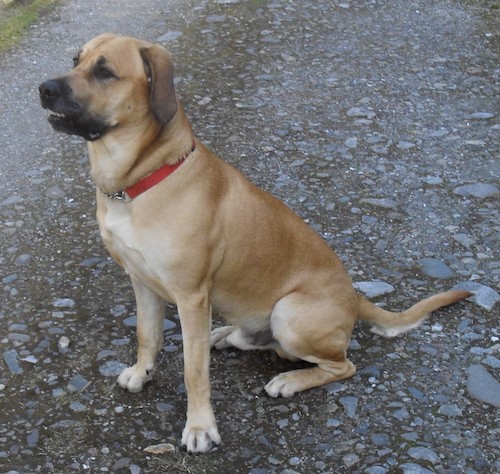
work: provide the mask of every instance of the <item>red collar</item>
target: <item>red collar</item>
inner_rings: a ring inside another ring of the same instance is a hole
[[[108,197],[119,200],[128,201],[133,199],[150,189],[175,172],[175,170],[181,166],[191,153],[195,150],[196,146],[195,142],[193,140],[192,148],[183,156],[180,159],[176,164],[166,164],[159,168],[157,170],[146,176],[134,184],[124,188],[120,191],[116,193],[103,193]]]

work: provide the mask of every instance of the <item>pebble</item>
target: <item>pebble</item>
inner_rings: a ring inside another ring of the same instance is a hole
[[[462,415],[462,411],[457,405],[449,404],[445,404],[440,407],[438,411],[439,414],[449,417],[455,417],[460,416]]]
[[[362,282],[357,282],[353,283],[353,286],[362,293],[368,298],[373,298],[394,292],[395,288],[387,282],[379,281],[364,281]]]
[[[467,299],[474,302],[481,307],[487,310],[487,311],[491,311],[500,299],[500,294],[493,289],[485,285],[472,281],[463,281],[454,286],[453,286],[452,290],[464,290],[469,291],[474,293],[474,295]]]
[[[46,196],[50,199],[58,200],[59,199],[63,199],[65,196],[65,192],[58,186],[54,186],[47,188],[46,193],[45,191]]]
[[[16,264],[22,266],[29,264],[32,261],[33,257],[31,254],[23,254],[19,256],[18,256],[15,261]]]
[[[53,306],[57,308],[73,308],[76,304],[74,300],[69,298],[58,298],[60,299],[56,299],[53,303]]]
[[[431,470],[414,463],[405,463],[399,466],[401,470],[402,474],[436,474]]]
[[[361,458],[357,455],[353,453],[348,453],[350,454],[344,455],[342,459],[344,463],[347,468],[350,468],[356,464],[359,463],[360,459]]]
[[[107,361],[99,367],[100,374],[106,377],[117,377],[124,369],[128,367],[127,365],[118,361],[113,360],[111,361]]]
[[[452,238],[461,244],[466,247],[469,247],[475,244],[476,240],[472,238],[468,235],[464,233],[457,233],[453,235],[452,234]]]
[[[492,184],[474,183],[476,184],[465,185],[454,188],[453,193],[462,196],[470,196],[482,199],[499,196],[500,190],[496,185]]]
[[[408,449],[408,454],[414,459],[421,461],[428,461],[432,463],[432,464],[436,464],[439,460],[439,456],[430,448],[418,447]]]
[[[21,374],[25,371],[21,368],[18,362],[18,354],[16,350],[12,349],[13,350],[8,350],[3,353],[3,358],[9,370],[12,374]]]
[[[485,112],[476,112],[471,114],[467,117],[470,119],[477,120],[486,120],[492,118],[496,117],[495,116],[493,113]]]
[[[440,177],[436,176],[427,176],[422,179],[422,181],[425,183],[429,185],[438,185],[443,183],[443,181]]]
[[[158,43],[159,42],[170,42],[176,40],[181,37],[183,33],[179,31],[170,31],[157,38]]]
[[[349,396],[345,396],[340,398],[340,401],[344,408],[348,417],[352,418],[355,416],[358,404],[358,399],[357,397]]]
[[[424,274],[433,278],[444,279],[450,278],[456,275],[445,263],[438,259],[432,258],[424,258],[418,262],[420,267]]]
[[[89,381],[81,375],[77,374],[72,378],[68,384],[68,387],[67,387],[70,392],[78,392],[82,390],[88,385]]]
[[[175,448],[172,444],[168,443],[159,443],[161,444],[151,445],[147,447],[143,451],[149,454],[160,455],[164,454],[173,453],[175,452]]]
[[[497,358],[493,356],[489,355],[484,360],[483,358],[482,363],[487,365],[495,369],[500,369],[500,360]]]
[[[65,336],[63,336],[59,339],[58,344],[58,349],[59,353],[64,354],[69,352],[70,350],[69,348],[70,342],[69,338]]]
[[[376,207],[378,207],[386,209],[394,209],[398,207],[398,205],[396,201],[392,199],[384,198],[364,198],[359,201],[362,204],[367,204]]]
[[[349,109],[348,109],[346,113],[348,117],[365,117],[371,120],[372,119],[376,117],[376,113],[372,111],[365,108],[359,107],[353,107]]]
[[[472,397],[480,401],[494,406],[500,409],[500,384],[482,365],[476,364],[472,364],[468,369],[467,390]]]

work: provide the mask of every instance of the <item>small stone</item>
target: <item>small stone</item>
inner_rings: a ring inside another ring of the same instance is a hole
[[[158,38],[157,39],[158,42],[168,42],[173,41],[181,37],[183,33],[179,31],[169,31],[163,35]]]
[[[72,411],[76,413],[81,413],[86,411],[86,406],[83,404],[77,401],[72,401],[69,406]]]
[[[340,397],[340,401],[344,407],[345,410],[348,417],[353,418],[355,415],[357,408],[358,402],[358,398],[356,397],[350,396]]]
[[[500,360],[493,356],[489,355],[482,361],[485,364],[495,369],[500,369]]]
[[[353,283],[354,287],[368,298],[374,298],[386,294],[391,293],[395,291],[394,287],[388,283],[381,281],[366,281],[362,282],[357,282]]]
[[[110,312],[114,317],[118,317],[123,315],[127,313],[127,309],[125,305],[119,304],[111,308]]]
[[[413,463],[406,463],[399,466],[401,470],[402,474],[434,474],[434,471],[428,469],[417,464]]]
[[[477,198],[484,199],[498,196],[500,192],[499,188],[495,184],[481,183],[474,183],[476,184],[465,185],[457,187],[453,190],[453,193],[458,195],[465,196],[472,196]]]
[[[158,402],[156,405],[158,411],[164,413],[171,411],[174,407],[172,404],[163,402]]]
[[[348,109],[346,113],[348,117],[365,117],[369,119],[372,119],[377,116],[374,112],[362,107],[355,107]]]
[[[60,187],[56,186],[51,186],[53,187],[48,188],[45,193],[48,198],[50,199],[59,200],[57,199],[62,199],[65,197],[65,193]]]
[[[466,234],[462,233],[457,233],[452,236],[454,240],[455,240],[461,244],[465,247],[469,247],[475,244],[476,242],[475,240]]]
[[[129,466],[130,474],[140,474],[141,472],[141,467],[135,464],[132,464]]]
[[[357,147],[358,141],[359,140],[355,137],[354,137],[346,140],[345,144],[348,148],[352,149]]]
[[[39,437],[39,430],[35,428],[31,430],[27,437],[27,443],[28,447],[33,448],[34,448],[38,445]]]
[[[129,466],[131,461],[131,459],[129,458],[121,458],[114,464],[112,468],[113,472],[114,472]]]
[[[495,116],[493,113],[485,112],[476,112],[471,114],[467,117],[470,119],[477,120],[486,120],[492,118],[496,117]]]
[[[220,23],[225,21],[226,19],[226,17],[222,15],[218,15],[214,14],[215,15],[210,15],[206,17],[206,21],[209,23]]]
[[[433,464],[437,463],[440,459],[438,455],[434,451],[429,448],[423,447],[416,447],[408,449],[408,454],[413,458],[417,460],[427,461]]]
[[[235,107],[239,109],[255,110],[263,106],[264,104],[263,102],[258,100],[259,99],[252,99],[254,100],[242,101],[236,101],[235,103]]]
[[[8,368],[12,374],[22,374],[23,370],[20,366],[17,359],[18,358],[18,354],[16,350],[12,349],[13,350],[8,350],[3,353],[3,358]]]
[[[415,147],[416,146],[414,143],[405,141],[399,141],[396,146],[398,149],[407,150],[408,150]]]
[[[357,455],[353,453],[348,453],[350,454],[344,455],[342,459],[346,467],[349,468],[353,466],[358,463],[360,459]]]
[[[453,277],[455,274],[445,263],[437,259],[433,258],[426,258],[419,261],[419,264],[423,273],[433,278],[445,279]]]
[[[440,407],[438,411],[439,414],[449,417],[454,417],[461,416],[462,414],[462,410],[456,405],[449,404],[445,404]]]
[[[384,198],[365,198],[358,201],[362,204],[366,204],[371,205],[375,207],[380,207],[386,209],[393,209],[397,208],[398,205],[396,201],[392,199]]]
[[[436,176],[427,176],[422,179],[422,181],[425,183],[429,185],[438,185],[443,183],[443,181],[440,177]]]
[[[160,444],[148,446],[149,447],[144,448],[144,452],[145,452],[149,454],[160,455],[169,453],[173,453],[175,452],[175,448],[172,444],[168,443],[160,443]]]
[[[402,421],[409,418],[410,414],[409,413],[406,409],[398,409],[400,410],[396,410],[393,414],[394,417],[400,421]]]
[[[76,304],[74,300],[69,298],[59,298],[54,301],[53,306],[59,308],[73,308]]]
[[[212,99],[210,97],[206,96],[199,101],[198,100],[198,105],[202,106],[207,105],[211,102]]]
[[[69,350],[70,341],[68,337],[64,336],[63,336],[59,339],[58,344],[58,349],[59,353],[63,354],[68,353],[70,349]]]
[[[99,371],[103,376],[108,377],[115,377],[119,375],[127,366],[126,364],[113,360],[112,361],[108,361],[99,367]]]
[[[476,282],[470,281],[465,281],[459,283],[452,288],[452,290],[465,290],[474,293],[473,296],[468,298],[467,300],[472,301],[488,311],[492,310],[498,301],[500,301],[500,294],[493,289],[489,287]]]
[[[390,445],[390,438],[388,434],[384,433],[376,433],[371,436],[372,443],[379,447],[387,446]]]
[[[480,401],[494,406],[500,409],[500,384],[482,365],[474,364],[469,367],[468,371],[467,390],[472,397]]]
[[[371,466],[364,471],[364,473],[369,474],[385,474],[390,471],[386,468],[382,466],[380,466],[374,465],[376,466]]]
[[[33,257],[32,255],[28,254],[23,254],[19,256],[18,256],[15,261],[16,264],[22,266],[29,264],[32,261]]]
[[[79,374],[77,374],[72,378],[68,384],[68,387],[67,387],[70,392],[78,392],[84,389],[87,385],[88,385],[89,381]]]

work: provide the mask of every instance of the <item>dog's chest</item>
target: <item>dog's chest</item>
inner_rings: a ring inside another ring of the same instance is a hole
[[[168,257],[168,252],[165,252],[165,245],[161,245],[162,249],[161,259],[157,250],[159,246],[154,233],[140,225],[126,206],[118,206],[110,205],[105,212],[98,213],[98,219],[101,235],[106,246],[115,260],[130,274],[151,286],[161,287],[165,293],[168,277],[165,267],[165,261]]]

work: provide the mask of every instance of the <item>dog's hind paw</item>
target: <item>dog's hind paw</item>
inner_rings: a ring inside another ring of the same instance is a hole
[[[227,341],[227,337],[234,332],[237,328],[237,326],[224,326],[214,329],[211,333],[210,346],[220,350],[234,346]]]
[[[134,393],[139,392],[143,389],[144,385],[152,379],[151,371],[140,369],[135,364],[134,366],[124,369],[119,376],[117,381],[120,386],[125,389],[129,391]]]

